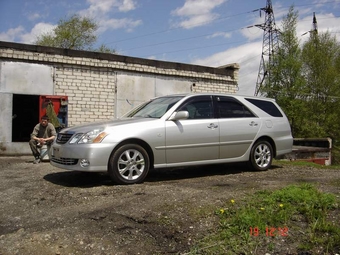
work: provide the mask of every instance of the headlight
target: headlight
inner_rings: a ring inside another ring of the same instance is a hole
[[[76,142],[84,135],[81,133],[79,133],[74,136],[73,137],[70,142],[70,144],[78,143]]]
[[[99,143],[108,135],[106,132],[103,132],[104,128],[100,129],[96,129],[91,131],[84,134],[80,133],[77,134],[71,139],[70,144],[78,143],[79,144]]]

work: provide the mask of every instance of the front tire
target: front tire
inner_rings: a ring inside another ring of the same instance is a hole
[[[134,184],[143,182],[148,173],[150,166],[150,162],[149,157],[146,151],[142,146],[135,144],[127,144],[120,147],[114,152],[110,158],[108,172],[111,178],[115,183],[120,184]]]
[[[273,149],[270,143],[266,141],[262,140],[260,140],[255,143],[251,150],[249,162],[250,167],[255,170],[258,171],[264,171],[268,170],[271,166],[272,165],[273,153]]]

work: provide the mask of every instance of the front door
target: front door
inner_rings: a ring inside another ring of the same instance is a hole
[[[189,112],[189,118],[185,120],[173,121],[166,121],[166,158],[168,164],[172,164],[188,162],[194,162],[204,160],[214,160],[219,158],[219,131],[218,120],[214,116],[213,105],[211,96],[200,96],[189,99],[176,110],[178,111],[185,110]]]

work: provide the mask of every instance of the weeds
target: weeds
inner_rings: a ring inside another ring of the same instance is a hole
[[[272,192],[266,190],[260,191],[249,197],[244,201],[231,200],[222,208],[217,209],[216,212],[220,219],[219,229],[213,234],[201,241],[190,254],[256,254],[256,251],[261,250],[261,252],[271,252],[282,248],[282,242],[288,243],[293,240],[296,244],[298,238],[298,248],[311,250],[316,249],[322,249],[322,254],[333,253],[340,242],[340,226],[328,220],[328,213],[339,208],[334,195],[320,192],[312,184],[303,184],[301,185],[291,185],[279,190]]]

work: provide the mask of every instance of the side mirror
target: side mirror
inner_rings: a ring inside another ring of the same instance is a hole
[[[189,117],[189,112],[187,111],[178,111],[180,112],[175,112],[170,116],[169,120],[174,121],[188,119]]]

